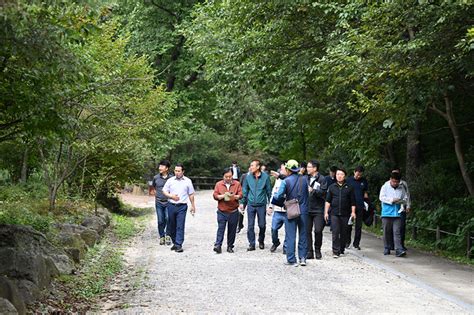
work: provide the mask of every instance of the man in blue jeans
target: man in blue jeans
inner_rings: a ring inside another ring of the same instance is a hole
[[[171,239],[169,235],[170,234],[166,234],[166,229],[168,221],[168,199],[163,193],[163,188],[167,180],[172,177],[168,172],[169,171],[170,163],[168,160],[162,160],[159,164],[159,174],[153,177],[152,185],[155,190],[155,203],[157,218],[158,231],[160,239],[160,245],[171,245]]]
[[[287,248],[286,252],[287,258],[285,264],[297,267],[298,263],[295,253],[296,235],[298,231],[298,251],[299,265],[306,266],[307,246],[306,223],[308,219],[308,176],[298,174],[301,168],[296,160],[289,160],[285,165],[286,171],[291,174],[284,179],[274,199],[279,200],[284,199],[288,201],[290,200],[297,199],[300,209],[300,216],[291,219],[287,218],[285,226]]]
[[[270,252],[274,253],[278,247],[281,243],[278,236],[278,231],[281,227],[285,225],[287,219],[286,210],[283,206],[283,202],[277,200],[273,198],[277,193],[280,187],[282,182],[286,176],[286,172],[285,165],[281,164],[279,173],[272,171],[272,176],[277,176],[272,192],[272,199],[267,211],[267,214],[270,215],[273,213],[272,221],[271,225],[272,245]],[[283,254],[286,254],[286,236],[283,246]]]
[[[266,226],[266,207],[270,199],[272,190],[269,175],[266,173],[260,171],[261,162],[258,160],[253,160],[250,165],[249,172],[244,182],[242,183],[243,197],[240,201],[239,210],[243,213],[245,204],[247,205],[248,219],[248,225],[247,236],[249,243],[248,251],[254,251],[256,243],[254,227],[255,225],[255,216],[257,215],[258,220],[259,232],[258,240],[260,249],[264,249],[264,242]]]
[[[169,200],[168,207],[169,219],[167,231],[169,234],[173,243],[171,249],[179,253],[183,251],[182,245],[184,241],[185,223],[186,215],[188,207],[188,201],[192,202],[190,211],[193,216],[195,212],[194,188],[190,179],[184,175],[184,168],[182,164],[176,164],[174,172],[176,176],[169,178],[163,189],[163,193]]]

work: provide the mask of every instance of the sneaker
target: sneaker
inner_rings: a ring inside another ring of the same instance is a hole
[[[255,246],[249,246],[247,249],[247,251],[255,251]]]
[[[402,250],[396,252],[396,257],[402,257],[406,256],[406,251]]]
[[[165,245],[165,237],[161,237],[160,240],[159,244],[161,245]]]
[[[295,262],[285,262],[284,265],[288,266],[292,266],[297,267],[299,266],[299,264]]]
[[[265,247],[263,242],[259,242],[259,248],[263,250]]]
[[[213,249],[213,251],[217,253],[218,254],[222,253],[222,249],[221,246],[215,245]]]
[[[390,249],[384,249],[384,255],[390,255]]]
[[[180,246],[176,246],[175,252],[179,253],[183,252],[183,248]]]
[[[174,245],[169,249],[172,251],[176,250],[178,248],[176,247],[178,246]]]
[[[307,259],[314,259],[314,255],[311,251],[310,254],[309,252],[306,258]]]
[[[227,249],[228,254],[229,253],[234,253],[234,252],[233,248],[229,247]]]
[[[300,266],[306,266],[307,265],[306,260],[307,259],[302,258],[304,259],[300,259]]]
[[[320,250],[316,251],[315,256],[316,259],[318,260],[322,259],[322,255],[320,251],[318,251]]]
[[[172,241],[171,243],[171,238],[168,234],[165,238],[165,244],[169,246],[170,244],[171,246]]]
[[[353,247],[358,250],[361,250],[361,247],[358,245],[354,245]]]
[[[341,255],[337,253],[333,253],[333,258],[339,258],[340,256]]]
[[[270,249],[270,253],[271,251],[272,253],[276,251],[276,250],[280,244],[281,243],[276,243],[278,244],[273,244]]]

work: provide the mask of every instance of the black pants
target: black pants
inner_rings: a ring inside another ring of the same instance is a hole
[[[353,243],[354,247],[359,246],[360,244],[362,232],[363,214],[364,209],[362,209],[356,208],[356,217],[355,226],[354,241]],[[348,225],[348,229],[346,243],[346,247],[348,247],[351,243],[352,229],[352,225]]]
[[[309,214],[308,219],[306,223],[307,224],[306,229],[307,239],[308,253],[308,257],[314,256],[314,252],[321,250],[323,234],[324,226],[325,226],[324,213],[319,213]],[[314,228],[314,247],[313,244],[313,226]]]
[[[241,229],[245,226],[243,224],[244,216],[243,214],[239,212],[238,227],[240,229]]]
[[[332,249],[334,254],[340,254],[344,253],[348,228],[348,224],[349,216],[331,215],[332,238]]]

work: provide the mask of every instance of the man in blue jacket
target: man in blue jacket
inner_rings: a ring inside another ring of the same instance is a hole
[[[295,251],[296,235],[298,229],[298,251],[299,265],[306,266],[306,260],[308,248],[307,246],[306,225],[308,218],[308,176],[298,174],[301,169],[296,160],[290,160],[284,165],[289,174],[281,184],[279,190],[274,198],[278,200],[283,198],[288,201],[289,200],[297,199],[300,209],[300,216],[285,221],[285,230],[287,246],[286,254],[287,256],[287,260],[285,264],[297,267],[298,263],[296,258]]]
[[[247,234],[249,245],[247,251],[251,251],[255,250],[256,242],[254,228],[256,214],[258,219],[259,233],[258,240],[260,249],[264,249],[264,242],[266,226],[266,219],[267,205],[270,201],[272,188],[271,187],[270,179],[268,174],[260,171],[261,162],[258,160],[253,160],[250,165],[250,171],[242,184],[243,198],[241,199],[239,208],[242,213],[244,209],[244,205],[247,205],[248,219],[248,227]]]

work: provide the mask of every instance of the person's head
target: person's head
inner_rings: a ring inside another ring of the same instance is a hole
[[[298,172],[302,175],[306,174],[307,170],[307,163],[306,161],[302,161],[300,167],[300,171]]]
[[[159,163],[159,173],[162,174],[167,174],[170,167],[170,162],[167,160],[161,160]]]
[[[337,169],[337,166],[331,166],[329,170],[330,175],[331,177],[335,177]]]
[[[238,162],[234,160],[233,162],[232,160],[232,165],[235,166],[239,165],[236,163]]]
[[[390,178],[390,184],[393,188],[397,188],[399,186],[401,179],[400,173],[396,172],[392,172]]]
[[[392,169],[392,173],[395,172],[401,175],[400,176],[400,178],[402,174],[401,172],[401,168],[397,166],[393,166]]]
[[[179,163],[177,164],[176,165],[174,171],[175,176],[178,178],[182,178],[184,175],[184,169],[185,171],[183,164]]]
[[[358,180],[361,178],[362,178],[363,173],[365,170],[363,166],[357,166],[354,171],[354,177],[357,181]]]
[[[260,170],[263,172],[267,171],[266,170],[266,165],[262,164],[260,167]]]
[[[279,173],[286,176],[287,174],[286,168],[285,167],[285,163],[282,163],[280,166]]]
[[[319,170],[320,164],[317,160],[310,160],[307,164],[306,168],[309,175],[313,176],[317,174]]]
[[[250,164],[249,171],[253,174],[258,174],[260,172],[261,162],[258,160],[252,160],[252,162]]]
[[[288,173],[298,173],[300,171],[300,167],[297,161],[292,159],[290,159],[285,163],[285,167]]]
[[[222,173],[224,182],[227,183],[231,183],[233,178],[233,171],[231,167],[227,167],[229,168],[224,168],[224,169]]]
[[[339,169],[338,167],[335,174],[336,178],[336,179],[338,183],[343,183],[347,174],[345,169],[339,167]]]

